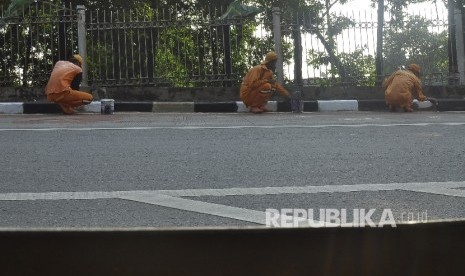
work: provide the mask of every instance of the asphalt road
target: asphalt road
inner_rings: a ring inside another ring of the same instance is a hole
[[[251,226],[264,224],[266,209],[315,210],[316,218],[321,210],[347,210],[350,219],[354,210],[375,209],[373,220],[377,222],[385,209],[392,210],[396,222],[427,221],[446,219],[463,219],[465,215],[465,185],[464,156],[465,112],[422,112],[408,113],[336,112],[332,113],[216,114],[179,114],[123,113],[108,115],[82,114],[74,116],[50,115],[0,115],[0,227],[148,227]]]

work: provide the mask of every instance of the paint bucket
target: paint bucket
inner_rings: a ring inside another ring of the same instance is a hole
[[[102,99],[101,102],[101,114],[107,115],[108,114],[113,114],[114,112],[114,100],[112,99]]]
[[[294,113],[299,113],[303,112],[304,106],[304,102],[302,98],[302,94],[301,91],[294,91],[291,98],[291,111]]]

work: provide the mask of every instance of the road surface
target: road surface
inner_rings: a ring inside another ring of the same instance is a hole
[[[242,114],[187,114],[119,113],[112,115],[82,114],[74,116],[52,115],[0,115],[0,227],[26,228],[73,227],[152,227],[253,226],[266,224],[266,210],[312,214],[316,220],[321,220],[320,212],[335,214],[342,218],[345,211],[349,222],[361,210],[372,213],[371,220],[379,222],[385,210],[389,210],[397,223],[415,221],[461,219],[465,218],[465,185],[464,156],[465,112],[425,112],[410,113],[364,112]]]

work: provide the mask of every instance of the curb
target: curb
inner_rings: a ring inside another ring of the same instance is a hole
[[[173,112],[180,113],[238,113],[249,112],[243,103],[239,101],[231,102],[115,102],[114,112],[142,112],[165,113]],[[388,110],[384,100],[317,100],[313,101],[304,101],[304,112],[325,112],[348,111],[386,111]],[[0,102],[0,114],[57,114],[61,113],[61,109],[55,103],[41,102]],[[414,107],[420,110],[455,111],[465,111],[465,99],[439,99],[436,106],[429,101],[421,102],[414,100]],[[271,101],[267,103],[271,112],[291,112],[290,102],[283,102]],[[83,107],[83,113],[101,113],[101,105],[100,101],[95,101],[90,104]]]

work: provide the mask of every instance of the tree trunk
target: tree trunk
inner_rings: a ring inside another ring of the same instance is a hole
[[[334,65],[338,71],[342,82],[346,80],[347,76],[347,74],[344,66],[341,61],[334,53],[334,49],[321,33],[319,30],[316,30],[315,33],[325,48],[329,56],[329,57],[331,64],[335,64]]]

